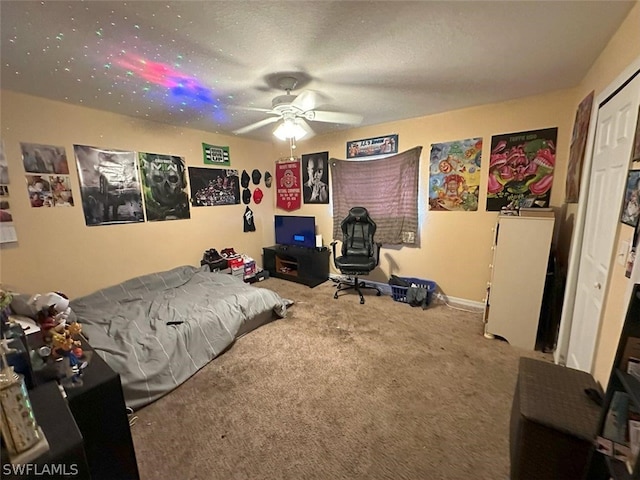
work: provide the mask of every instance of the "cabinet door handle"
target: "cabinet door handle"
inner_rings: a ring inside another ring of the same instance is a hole
[[[598,282],[597,281],[594,285],[595,288],[599,290],[601,289],[602,285]]]

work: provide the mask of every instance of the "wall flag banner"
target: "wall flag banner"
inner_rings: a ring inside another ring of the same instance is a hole
[[[215,146],[202,142],[203,152],[203,156],[204,164],[223,166],[230,166],[230,155],[228,146]]]
[[[293,161],[277,162],[275,170],[277,197],[276,206],[281,209],[288,211],[296,210],[301,208],[301,199],[300,160],[299,158]]]

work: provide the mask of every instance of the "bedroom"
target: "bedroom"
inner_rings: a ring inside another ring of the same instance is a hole
[[[264,246],[273,244],[273,217],[277,212],[273,190],[264,189],[265,199],[258,205],[251,205],[255,215],[256,233],[242,233],[242,214],[245,206],[230,207],[194,208],[189,221],[86,227],[80,207],[47,210],[30,208],[27,197],[11,198],[19,242],[2,248],[0,269],[2,284],[21,291],[40,292],[59,290],[74,298],[139,275],[168,269],[180,265],[196,265],[206,249],[232,247],[259,260]],[[343,159],[346,141],[391,133],[399,134],[401,151],[416,145],[424,145],[423,158],[432,142],[479,136],[488,139],[492,134],[557,125],[559,152],[551,204],[568,219],[558,230],[559,247],[567,259],[574,204],[563,210],[565,177],[570,137],[577,105],[592,89],[598,94],[640,55],[640,5],[636,4],[584,78],[575,87],[524,98],[322,135],[299,144],[302,153],[328,150],[332,156]],[[65,146],[69,156],[75,143],[183,155],[188,165],[202,165],[201,144],[229,145],[232,156],[231,168],[268,170],[273,168],[275,159],[289,153],[285,145],[172,126],[3,90],[2,95],[2,133],[12,184],[21,185],[20,141]],[[475,305],[482,304],[489,273],[491,233],[496,214],[482,211],[473,214],[424,215],[421,227],[421,248],[383,249],[381,266],[370,278],[384,283],[391,273],[435,279],[445,295]],[[596,355],[594,374],[602,381],[609,370],[624,303],[625,280],[616,263],[608,298],[602,334]],[[317,217],[318,230],[328,242],[331,237],[331,210],[326,205],[305,205],[298,213]],[[450,239],[467,238],[473,244],[462,244],[451,258],[441,254],[450,250]],[[71,163],[72,188],[78,189],[77,171]],[[427,172],[421,171],[420,189],[428,183]],[[626,226],[620,225],[618,236],[629,235]]]

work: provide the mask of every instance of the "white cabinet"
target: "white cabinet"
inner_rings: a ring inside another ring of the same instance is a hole
[[[487,296],[485,300],[485,336],[489,337],[498,336],[505,339],[512,345],[531,350],[535,349],[536,339],[553,233],[554,221],[553,212],[545,210],[536,212],[521,212],[520,216],[499,215],[496,225],[491,270],[491,279],[487,289]]]

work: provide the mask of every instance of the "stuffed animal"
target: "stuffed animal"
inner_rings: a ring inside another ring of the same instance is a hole
[[[71,312],[69,305],[69,299],[63,294],[59,292],[51,292],[44,294],[35,294],[29,301],[35,308],[37,312],[41,312],[46,311],[50,313],[52,309],[55,311],[53,318],[57,323],[64,325]]]

